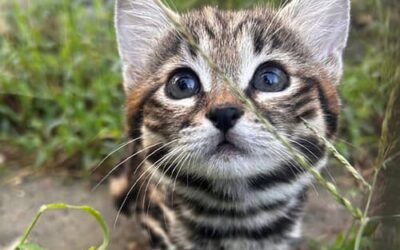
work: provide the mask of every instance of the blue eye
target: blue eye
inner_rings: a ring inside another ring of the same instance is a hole
[[[280,68],[276,66],[272,66],[269,64],[264,64],[257,69],[252,81],[252,86],[256,89],[263,92],[279,92],[285,90],[289,85],[289,78],[287,74]]]
[[[196,74],[192,71],[188,69],[182,69],[175,72],[172,76],[168,82],[166,86],[166,92],[169,97],[176,100],[188,98],[193,96],[199,93],[201,86],[198,78]]]

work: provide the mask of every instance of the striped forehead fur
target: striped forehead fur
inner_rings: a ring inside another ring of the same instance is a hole
[[[237,77],[237,72],[234,67],[242,60],[238,54],[244,40],[248,39],[252,41],[251,47],[247,47],[246,49],[253,52],[253,56],[262,52],[266,54],[276,51],[280,51],[289,55],[299,60],[305,60],[310,57],[306,47],[302,43],[297,34],[284,25],[275,12],[269,9],[256,9],[236,12],[219,10],[209,7],[203,9],[185,14],[181,18],[181,22],[191,34],[195,40],[206,53],[213,59],[216,64],[220,66],[222,71],[232,77]],[[196,51],[190,47],[188,43],[177,34],[170,33],[168,38],[159,44],[163,47],[169,47],[167,41],[171,42],[174,41],[171,47],[177,46],[175,42],[179,42],[180,53],[190,53],[195,61],[200,57]],[[162,61],[164,58],[156,58],[154,60]],[[159,52],[154,54],[158,56]]]

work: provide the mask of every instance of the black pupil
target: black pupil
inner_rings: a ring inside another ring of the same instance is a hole
[[[176,84],[179,89],[184,92],[194,90],[196,86],[194,79],[189,76],[181,76],[183,77],[178,77],[176,80]]]
[[[279,84],[280,80],[281,80],[279,76],[273,72],[266,72],[263,74],[264,82],[268,85],[273,86]]]

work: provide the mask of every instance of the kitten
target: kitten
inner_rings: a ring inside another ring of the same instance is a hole
[[[253,113],[248,110],[198,51],[189,44],[170,22],[164,9],[152,0],[118,0],[116,7],[116,26],[119,49],[123,64],[124,86],[126,93],[126,116],[128,136],[132,141],[121,171],[111,180],[111,188],[118,206],[126,213],[134,213],[149,235],[152,249],[204,250],[289,249],[301,238],[301,222],[306,190],[313,180],[312,176],[295,162],[285,146],[271,134]],[[326,157],[324,144],[302,123],[304,118],[321,133],[332,141],[337,130],[339,103],[337,89],[342,73],[342,54],[346,44],[350,17],[350,0],[294,0],[278,11],[266,8],[238,11],[223,11],[209,7],[179,15],[173,14],[189,32],[199,46],[212,60],[245,94],[278,131],[289,139],[291,144],[319,171],[324,167]]]

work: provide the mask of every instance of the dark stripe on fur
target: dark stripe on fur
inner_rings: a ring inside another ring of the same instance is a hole
[[[168,246],[161,235],[159,235],[148,225],[144,223],[141,223],[141,225],[146,232],[148,233],[150,245],[151,248],[154,249],[168,250]]]
[[[149,162],[153,164],[160,163],[161,159],[170,152],[169,151],[166,147],[159,146],[159,147],[153,149],[148,152],[146,157]]]
[[[303,122],[302,119],[308,120],[311,119],[315,118],[317,115],[317,110],[313,108],[309,108],[311,109],[308,109],[300,113],[296,118],[297,123]]]
[[[335,113],[330,109],[328,101],[322,88],[320,84],[317,84],[318,88],[319,100],[321,104],[321,107],[324,113],[324,117],[328,132],[328,137],[332,136],[336,133],[338,125],[338,114]]]
[[[296,100],[293,105],[293,113],[294,113],[300,109],[301,108],[310,103],[314,101],[314,99],[313,98],[309,96],[306,96],[300,99],[301,100]]]
[[[304,155],[311,165],[315,164],[323,157],[325,152],[325,148],[323,144],[319,144],[321,143],[314,137],[303,137],[305,138],[300,138],[295,140],[296,143],[292,143],[294,147],[295,147]]]
[[[149,98],[151,99],[147,101],[146,106],[147,106],[151,109],[161,109],[165,111],[172,112],[172,109],[168,109],[168,107],[166,106],[158,100],[157,100],[154,98]]]
[[[125,190],[116,197],[114,197],[114,204],[117,209],[121,209],[122,213],[128,216],[130,216],[132,212],[131,202],[141,200],[144,194],[144,193],[139,192],[137,185],[128,193],[128,189]],[[132,176],[134,171],[138,165],[142,162],[143,159],[140,154],[136,156],[127,161],[126,160],[130,154],[124,158],[117,164],[121,164],[124,160],[125,163],[116,170],[113,174],[111,178],[127,178],[129,182]],[[134,146],[130,145],[130,148],[135,148]]]
[[[252,30],[252,35],[253,41],[254,51],[256,54],[260,54],[263,50],[267,42],[264,27],[264,25],[262,25],[262,21],[258,19],[255,19],[252,21],[258,25],[253,26],[255,27]]]
[[[176,56],[181,48],[185,40],[180,33],[174,30],[172,30],[159,42],[164,46],[160,46],[156,47],[154,53],[153,52],[154,57],[151,61],[148,68],[152,70],[149,75],[153,75],[164,63],[169,59]]]
[[[303,168],[292,162],[285,165],[275,172],[271,173],[262,174],[254,177],[248,180],[250,186],[252,190],[264,190],[271,187],[275,185],[289,183],[293,181],[300,175],[306,172]]]
[[[214,14],[215,12],[215,16],[222,28],[223,27],[228,27],[228,21],[224,17],[221,11],[215,11]]]
[[[206,32],[210,39],[214,39],[216,38],[215,33],[212,28],[211,28],[207,22],[206,22],[202,25],[204,25],[204,28]]]
[[[160,223],[161,226],[164,231],[167,232],[168,230],[169,223],[164,213],[159,204],[157,204],[150,202],[148,206],[144,208],[144,213],[145,211],[147,215],[153,218]]]
[[[222,201],[229,202],[237,202],[241,198],[234,194],[221,192],[221,190],[216,189],[211,182],[207,179],[203,177],[198,177],[190,174],[184,173],[179,173],[173,170],[177,167],[175,166],[167,166],[163,168],[163,174],[167,176],[172,180],[178,182],[183,188],[190,187],[196,190],[201,191],[214,198]]]
[[[189,218],[182,217],[182,219],[187,226],[192,229],[193,233],[194,240],[214,240],[233,239],[237,239],[264,240],[275,236],[279,236],[284,237],[287,232],[293,227],[297,220],[302,210],[303,205],[304,201],[300,200],[292,207],[288,209],[291,209],[285,216],[279,217],[274,221],[266,225],[256,228],[249,229],[241,227],[239,228],[228,228],[223,225],[220,227],[216,227],[209,225],[200,224],[194,221]]]
[[[297,92],[292,95],[291,98],[298,98],[304,95],[305,94],[310,93],[315,86],[316,85],[311,82],[311,83],[306,80],[303,79],[303,81],[304,85],[297,90]]]
[[[286,206],[289,201],[288,198],[284,200],[279,200],[274,202],[253,207],[250,207],[246,209],[229,208],[218,208],[206,207],[198,202],[193,206],[189,206],[188,208],[184,207],[183,209],[189,209],[196,215],[220,216],[234,218],[243,218],[247,216],[253,216],[261,212],[269,211],[277,209]],[[180,207],[179,203],[177,206]],[[195,203],[191,203],[192,205]]]
[[[232,208],[224,208],[210,207],[195,201],[189,200],[190,204],[189,208],[184,207],[183,209],[189,209],[196,215],[222,216],[226,217],[237,218],[243,218],[249,216],[253,216],[262,212],[275,210],[276,209],[280,209],[284,207],[289,203],[290,199],[283,199],[281,200],[277,200],[273,202],[268,203],[244,209]],[[304,199],[307,189],[307,188],[302,189],[297,196],[299,200],[306,200]],[[177,208],[181,207],[181,204],[179,202],[173,205]],[[186,199],[184,196],[183,198],[185,201],[186,204]]]
[[[193,222],[186,221],[188,226],[193,229],[195,237],[198,239],[219,240],[228,239],[235,239],[242,238],[254,240],[261,240],[269,238],[273,236],[280,235],[284,234],[295,222],[297,218],[291,217],[282,217],[269,225],[256,229],[252,230],[248,230],[243,228],[223,229],[217,229],[213,227],[203,226],[205,225],[199,225]]]
[[[131,139],[135,138],[139,138],[141,135],[141,129],[143,122],[143,110],[145,105],[149,98],[154,95],[154,94],[160,87],[160,85],[154,85],[150,90],[145,93],[138,106],[135,110],[134,113],[130,113],[129,115],[129,119],[128,124],[129,122],[128,128],[129,128],[128,132],[129,136]],[[139,140],[135,143],[139,145],[141,144],[141,140]]]

